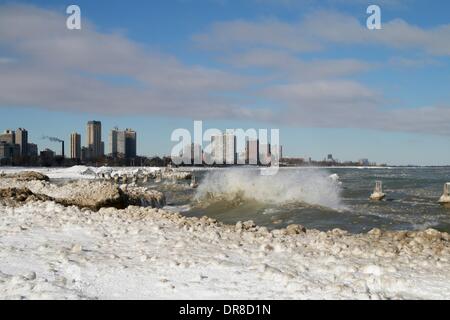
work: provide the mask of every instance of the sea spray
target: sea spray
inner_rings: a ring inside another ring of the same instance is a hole
[[[199,201],[210,199],[218,199],[228,201],[234,201],[237,199],[256,201],[262,203],[276,205],[299,202],[326,207],[338,210],[343,208],[340,199],[340,185],[335,176],[332,180],[325,171],[314,169],[292,170],[281,170],[277,175],[271,176],[264,176],[260,175],[258,170],[234,168],[235,169],[220,170],[208,172],[196,192],[195,199]]]

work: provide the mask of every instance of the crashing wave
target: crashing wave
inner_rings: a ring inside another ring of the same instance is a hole
[[[196,201],[209,200],[214,199],[233,202],[246,200],[278,205],[301,202],[335,209],[342,209],[340,198],[340,188],[339,183],[322,171],[313,169],[309,170],[280,170],[276,175],[270,176],[266,176],[260,175],[258,170],[236,169],[208,172],[198,188],[195,197]]]

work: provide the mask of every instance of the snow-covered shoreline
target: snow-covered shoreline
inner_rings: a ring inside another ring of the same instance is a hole
[[[248,222],[239,222],[235,225],[226,225],[209,218],[189,218],[164,209],[130,206],[126,209],[102,208],[98,211],[79,206],[64,206],[47,198],[31,198],[23,200],[0,201],[0,299],[450,299],[450,235],[432,229],[412,232],[389,232],[375,229],[366,234],[351,234],[337,229],[327,232],[308,230],[298,225],[271,231]],[[0,188],[11,187],[27,188],[54,197],[73,197],[73,188],[89,189],[103,185],[93,181],[76,181],[59,188],[47,181],[25,181],[15,178],[2,178]],[[77,167],[65,172],[63,176],[80,174],[85,168]]]
[[[207,218],[188,218],[159,209],[132,207],[122,210],[108,208],[95,212],[74,207],[66,207],[50,202],[29,202],[18,208],[0,207],[0,298],[5,299],[117,299],[376,299],[450,299],[450,256],[449,235],[438,231],[382,233],[379,229],[363,235],[349,235],[339,230],[324,232],[309,230],[305,232],[299,227],[269,232],[250,223],[226,226]]]

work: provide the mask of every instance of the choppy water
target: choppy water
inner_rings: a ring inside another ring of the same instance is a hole
[[[258,169],[223,169],[194,171],[200,183],[199,189],[190,189],[189,182],[163,183],[156,187],[165,192],[168,200],[168,204],[188,216],[209,216],[226,223],[234,224],[238,221],[252,220],[271,229],[282,227],[294,223],[301,224],[309,228],[324,230],[339,228],[355,233],[365,232],[375,227],[386,230],[420,230],[432,227],[442,231],[450,232],[450,208],[439,205],[437,201],[442,194],[444,182],[450,182],[450,168],[323,168],[318,169],[296,168],[283,168],[275,177],[261,177]],[[379,202],[368,201],[376,180],[383,181],[386,200]],[[333,174],[338,174],[338,182],[328,177]]]

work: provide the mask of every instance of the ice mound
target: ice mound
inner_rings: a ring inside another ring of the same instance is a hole
[[[17,181],[48,181],[49,177],[41,173],[33,171],[23,171],[15,173],[7,174],[4,173],[0,174],[0,178],[7,179],[14,179]]]
[[[163,193],[155,190],[149,190],[145,188],[127,186],[123,188],[108,182],[87,180],[76,180],[60,186],[48,183],[31,183],[17,182],[11,185],[7,188],[0,189],[0,199],[4,203],[10,205],[14,202],[24,202],[32,200],[52,201],[67,206],[76,206],[82,208],[88,208],[92,210],[98,210],[104,207],[125,208],[130,205],[148,207],[155,207],[159,208],[165,206],[165,198]]]

